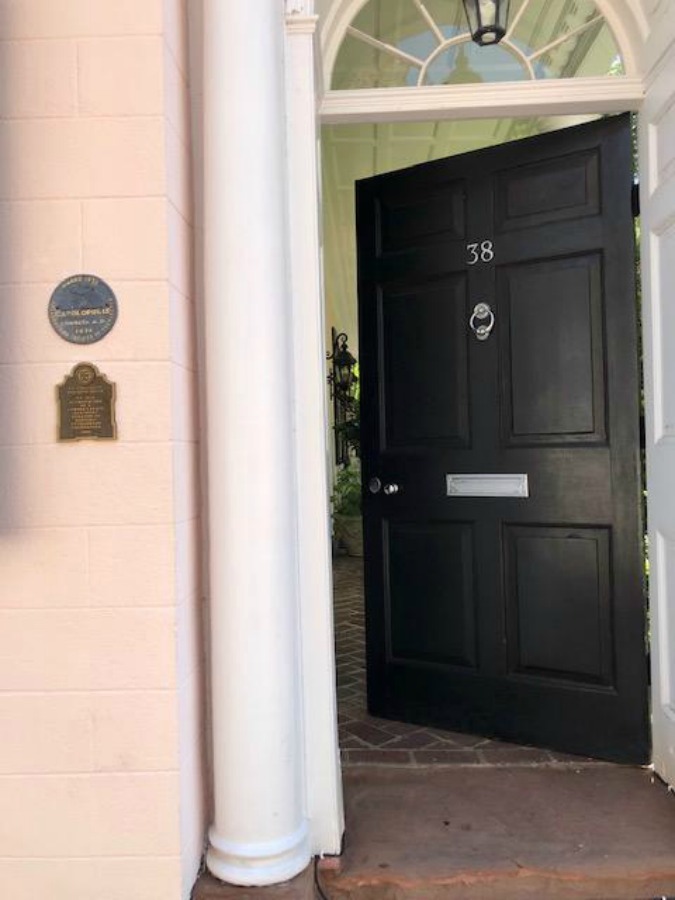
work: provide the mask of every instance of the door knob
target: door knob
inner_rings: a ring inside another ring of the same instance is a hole
[[[389,496],[394,495],[400,492],[400,486],[395,483],[389,483],[384,485],[384,493]]]
[[[374,477],[369,480],[368,486],[370,493],[376,494],[380,491],[382,487],[382,483],[380,479],[376,477]]]

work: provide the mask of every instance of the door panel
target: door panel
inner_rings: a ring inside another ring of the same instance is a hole
[[[496,233],[512,229],[530,228],[562,221],[597,215],[600,209],[599,156],[598,151],[593,150],[523,166],[496,174]]]
[[[513,445],[556,443],[605,442],[604,340],[600,256],[593,254],[504,268],[501,272],[501,291],[506,328],[502,330],[502,357],[505,392],[503,400],[508,444]]]
[[[462,275],[427,285],[415,286],[402,293],[382,292],[380,313],[381,319],[384,373],[381,382],[384,387],[383,412],[386,434],[384,445],[389,450],[441,442],[460,446],[468,444],[468,377],[465,332],[466,280]],[[405,368],[398,364],[412,340],[419,351]],[[446,375],[433,391],[428,390],[428,384],[440,367]]]
[[[390,654],[392,659],[474,667],[476,659],[475,603],[473,581],[473,537],[471,525],[459,523],[427,523],[391,523],[387,531],[388,597]]]
[[[582,529],[505,526],[508,624],[510,654],[509,671],[539,678],[552,678],[609,686],[614,683],[611,633],[612,619],[610,580],[610,535],[608,529]]]
[[[448,184],[438,185],[422,193],[404,189],[400,192],[394,191],[381,199],[378,208],[380,223],[380,249],[383,254],[444,238],[464,238],[466,231],[465,187],[462,181]]]
[[[397,494],[363,492],[369,709],[376,715],[462,729],[613,759],[643,763],[649,757],[639,492],[638,386],[629,120],[618,118],[369,179],[357,186],[363,483],[374,477],[399,487]],[[528,475],[529,497],[454,496],[447,493],[448,474]],[[470,326],[471,313],[479,302],[491,305],[495,329],[480,341]]]

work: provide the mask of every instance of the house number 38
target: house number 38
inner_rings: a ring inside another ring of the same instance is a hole
[[[468,251],[467,265],[474,266],[480,262],[486,264],[492,262],[495,256],[493,242],[489,240],[467,244],[467,253]]]

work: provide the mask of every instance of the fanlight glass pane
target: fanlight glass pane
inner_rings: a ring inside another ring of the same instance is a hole
[[[512,35],[515,41],[524,47],[536,50],[553,41],[600,14],[593,0],[530,0],[526,3],[520,5],[525,7],[520,16],[512,9],[509,17],[511,22],[517,23]]]
[[[383,42],[396,46],[401,46],[401,42],[412,38],[420,44],[417,48],[422,58],[426,57],[436,45],[431,28],[417,4],[412,0],[370,0],[355,17],[351,24],[355,28]],[[451,0],[450,5],[454,5],[456,0]]]
[[[470,41],[458,45],[456,44],[436,55],[426,70],[425,83],[430,85],[447,84],[467,84],[471,83],[526,80],[529,76],[521,60],[502,46],[480,47]]]
[[[619,50],[615,39],[593,0],[511,0],[508,31],[505,39],[496,47],[479,47],[471,41],[462,0],[369,0],[354,19],[341,46],[333,72],[332,90],[347,89],[471,83],[623,74]]]
[[[532,61],[537,78],[557,78],[581,76],[595,76],[609,74],[613,63],[620,55],[615,39],[593,0],[575,0],[574,4],[566,0],[529,0],[519,21],[512,15],[511,20],[517,23],[510,37],[514,44],[528,56],[533,56]]]
[[[468,33],[468,24],[461,0],[423,0],[425,8],[433,19],[440,27],[445,36],[449,38],[461,33]],[[514,0],[512,6],[519,6],[520,0]]]
[[[537,78],[555,78],[586,77],[601,75],[620,75],[625,73],[615,40],[610,28],[601,20],[579,36],[571,39],[538,58],[536,62]]]
[[[342,44],[333,71],[332,90],[346,90],[412,86],[416,86],[420,70],[409,63],[365,44],[347,34]]]

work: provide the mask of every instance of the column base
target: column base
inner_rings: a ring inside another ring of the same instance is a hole
[[[311,857],[307,822],[305,820],[297,831],[276,841],[243,843],[228,841],[218,836],[213,826],[209,831],[209,846],[206,857],[207,868],[217,878],[227,883],[243,886],[266,886],[290,880],[303,871],[309,864]]]

